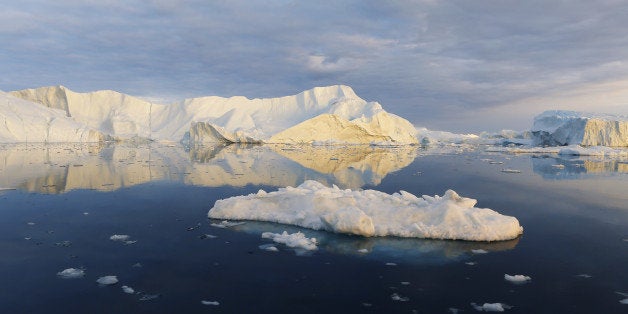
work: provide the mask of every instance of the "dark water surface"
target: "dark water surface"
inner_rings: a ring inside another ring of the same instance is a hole
[[[509,306],[508,313],[628,313],[628,305],[620,304],[628,291],[628,161],[620,159],[574,158],[486,153],[481,148],[449,147],[433,149],[352,147],[341,149],[277,146],[219,146],[186,150],[177,146],[7,145],[0,147],[0,213],[0,313],[421,313],[476,312],[471,304],[502,303]],[[417,195],[442,195],[448,188],[478,201],[479,206],[517,217],[524,228],[524,234],[516,240],[492,243],[347,236],[270,223],[252,222],[229,228],[216,228],[206,215],[217,199],[299,184],[308,179],[347,188],[370,188],[390,193],[404,190]],[[305,254],[278,244],[279,252],[266,252],[258,247],[271,242],[261,238],[262,231],[284,232],[300,231],[319,240],[319,249]],[[84,278],[62,279],[56,274],[69,267],[85,269]],[[532,281],[518,286],[504,280],[504,274],[530,276]],[[120,283],[100,287],[95,280],[104,275],[116,275]],[[113,234],[126,234],[136,243],[128,244],[108,239]],[[133,287],[135,294],[123,293],[121,285]],[[517,169],[522,173],[505,173],[501,169]],[[204,305],[202,301],[218,301],[220,305]],[[474,249],[484,249],[487,254],[473,254]],[[394,294],[407,301],[394,300]]]

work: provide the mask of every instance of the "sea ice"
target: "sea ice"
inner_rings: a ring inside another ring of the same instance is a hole
[[[507,309],[511,307],[507,305],[502,303],[485,303],[481,306],[474,303],[471,303],[472,307],[477,311],[494,312],[504,312],[506,308]]]
[[[204,305],[211,305],[218,306],[220,303],[217,301],[209,301],[203,300],[200,302]]]
[[[240,225],[245,223],[243,222],[232,222],[225,220],[218,223],[211,223],[210,225],[214,227],[221,228],[228,228]]]
[[[489,252],[483,249],[473,249],[470,251],[474,254],[486,254]]]
[[[531,281],[531,277],[523,275],[512,275],[504,274],[504,278],[505,280],[515,284],[522,284]]]
[[[394,301],[405,302],[409,301],[409,299],[408,297],[404,297],[396,293],[394,293],[391,295],[391,299]]]
[[[522,233],[523,229],[516,218],[499,214],[493,210],[475,207],[476,200],[459,196],[456,192],[449,190],[442,196],[423,196],[419,198],[405,191],[390,195],[382,192],[371,190],[342,190],[335,186],[329,188],[316,181],[309,180],[296,187],[281,188],[277,191],[268,193],[262,190],[257,193],[218,200],[208,213],[208,217],[218,219],[255,220],[285,223],[313,229],[368,236],[390,236],[481,241],[494,241],[514,239]]]
[[[121,235],[115,234],[111,236],[110,237],[109,239],[113,241],[126,241],[131,237],[128,235]]]
[[[58,276],[63,278],[70,279],[76,278],[80,278],[84,277],[85,273],[84,270],[80,269],[73,268],[69,268],[57,273]]]
[[[136,291],[134,289],[128,286],[125,285],[121,287],[124,292],[128,294],[132,294]]]
[[[108,276],[104,276],[97,279],[96,282],[101,285],[112,285],[118,283],[118,281],[117,276],[109,275]]]
[[[281,243],[293,248],[301,248],[307,250],[317,250],[317,243],[316,238],[307,238],[304,234],[300,232],[289,234],[285,231],[282,234],[267,232],[262,233],[262,238],[272,239],[274,242]]]

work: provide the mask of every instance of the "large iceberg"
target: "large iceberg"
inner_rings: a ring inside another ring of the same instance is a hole
[[[290,224],[313,229],[366,236],[390,236],[424,238],[482,241],[495,241],[515,239],[524,231],[516,218],[499,214],[491,209],[475,208],[476,200],[460,196],[450,189],[442,196],[424,196],[420,198],[404,191],[392,195],[373,190],[342,190],[335,186],[329,188],[318,182],[309,180],[296,187],[281,188],[277,191],[268,193],[260,189],[258,193],[218,200],[208,213],[208,217],[218,219],[255,220]]]
[[[88,135],[59,137],[29,136],[36,141],[97,141],[105,138],[124,140],[188,141],[194,143],[220,142],[267,143],[301,143],[314,144],[318,143],[385,144],[417,144],[416,130],[407,120],[385,111],[379,103],[366,101],[357,96],[350,87],[341,85],[312,88],[296,95],[277,98],[251,99],[239,96],[226,98],[216,96],[193,98],[169,104],[159,104],[113,91],[100,91],[85,93],[74,92],[63,86],[46,87],[3,93],[2,97],[12,100],[0,102],[0,114],[4,117],[5,127],[0,129],[0,142],[23,142],[35,126],[46,126],[46,120],[67,124]],[[30,127],[17,127],[30,115],[41,115],[40,121],[27,121]],[[13,108],[17,98],[24,99],[21,112],[16,112]]]
[[[108,136],[99,131],[84,124],[67,118],[65,110],[55,107],[44,107],[35,103],[14,97],[4,92],[0,92],[0,143],[49,142],[97,142],[107,140]]]
[[[624,147],[628,146],[628,117],[624,116],[568,111],[546,111],[535,117],[533,127],[531,131],[536,145],[549,146],[581,145],[584,146],[605,146]]]

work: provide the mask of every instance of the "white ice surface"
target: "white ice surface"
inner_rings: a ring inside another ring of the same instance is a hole
[[[301,248],[307,250],[317,250],[317,242],[316,238],[307,238],[304,234],[300,232],[289,234],[285,231],[279,235],[278,233],[266,232],[262,233],[262,238],[272,239],[275,242],[284,244],[292,248]]]
[[[558,146],[577,144],[587,146],[615,146],[624,147],[628,146],[628,117],[624,116],[570,111],[546,111],[535,117],[533,126],[531,131],[536,144]]]
[[[531,281],[531,277],[523,275],[514,275],[504,274],[504,279],[512,283],[519,284],[526,283],[530,281]]]
[[[80,269],[72,268],[67,268],[69,269],[65,269],[62,271],[57,273],[58,276],[64,278],[70,279],[75,278],[80,278],[84,277],[85,273],[84,270]]]
[[[132,294],[135,293],[135,290],[132,288],[128,286],[125,285],[121,287],[123,291],[124,292],[128,294]]]
[[[481,306],[474,303],[471,303],[472,307],[477,311],[494,312],[504,312],[505,310],[508,306],[506,306],[502,303],[485,303]]]
[[[420,198],[404,191],[390,195],[382,192],[371,190],[342,190],[335,186],[329,188],[318,182],[309,180],[296,187],[281,188],[277,191],[268,193],[260,189],[258,193],[218,200],[208,213],[208,217],[218,219],[257,220],[296,225],[317,230],[322,230],[366,236],[390,236],[481,241],[493,241],[514,239],[522,233],[523,229],[516,218],[499,214],[493,210],[475,207],[476,200],[459,196],[456,192],[449,190],[442,196],[424,196]]]
[[[115,234],[111,236],[110,237],[109,239],[113,241],[126,241],[131,237],[128,235],[121,235]]]
[[[379,145],[417,143],[416,130],[407,120],[385,111],[379,103],[366,101],[357,96],[350,87],[341,85],[311,88],[296,95],[274,98],[254,99],[238,96],[227,98],[213,96],[188,99],[170,104],[159,104],[109,90],[81,93],[74,92],[62,86],[45,87],[0,94],[0,116],[4,115],[7,122],[0,129],[0,142],[16,142],[33,141],[70,141],[81,142],[102,140],[106,135],[121,140],[142,140],[146,139],[177,142],[187,138],[192,142],[258,142],[281,143],[313,143],[317,142],[374,144]],[[46,134],[50,129],[60,134],[53,138]],[[18,104],[16,96],[22,99]]]
[[[117,276],[109,275],[108,276],[104,276],[97,279],[96,282],[101,285],[112,285],[118,283],[118,281]]]

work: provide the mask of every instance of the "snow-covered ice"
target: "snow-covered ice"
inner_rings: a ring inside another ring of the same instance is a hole
[[[335,186],[329,188],[318,182],[309,180],[296,187],[281,188],[277,191],[268,193],[262,190],[257,193],[218,200],[208,213],[208,217],[218,219],[255,220],[285,223],[313,229],[368,236],[390,236],[481,241],[494,241],[514,239],[522,233],[523,229],[516,218],[499,214],[493,210],[475,207],[476,200],[459,196],[456,192],[449,190],[442,196],[423,196],[419,198],[405,191],[390,195],[382,192],[371,190],[342,190]]]
[[[115,234],[111,236],[110,237],[109,239],[113,241],[126,241],[131,237],[128,235],[123,235]]]
[[[317,250],[317,242],[316,238],[307,238],[304,233],[299,232],[290,234],[285,231],[279,235],[278,233],[266,232],[262,233],[262,238],[272,239],[275,242],[284,244],[292,248],[301,248],[307,250]]]
[[[104,276],[97,279],[96,282],[101,285],[112,285],[118,283],[118,281],[117,276],[111,275],[107,275],[109,276]]]
[[[511,307],[507,305],[502,303],[485,303],[481,305],[478,305],[474,303],[471,303],[472,307],[477,311],[492,312],[504,312],[506,308],[507,309]]]
[[[84,277],[85,273],[84,270],[75,268],[67,268],[69,269],[65,269],[62,271],[57,273],[58,276],[64,278],[71,279],[76,278],[80,278]]]
[[[200,302],[204,305],[211,305],[218,306],[220,303],[217,301],[211,301],[203,300]]]
[[[521,284],[526,283],[531,281],[531,277],[523,275],[514,275],[504,274],[504,278],[505,280],[515,284]]]
[[[379,103],[362,100],[349,86],[336,85],[310,89],[296,95],[274,98],[254,99],[238,96],[227,98],[211,96],[188,99],[170,104],[158,104],[135,97],[108,90],[85,93],[78,93],[61,86],[43,87],[0,94],[0,115],[7,117],[6,122],[0,129],[0,142],[95,142],[107,140],[122,140],[141,141],[152,140],[176,142],[185,141],[196,143],[212,142],[283,143],[353,143],[384,145],[417,144],[415,127],[405,119],[385,111]]]
[[[577,144],[585,146],[609,146],[624,147],[628,146],[628,117],[624,116],[570,111],[554,111],[546,111],[535,117],[533,126],[531,130],[536,145],[541,145],[560,146]]]
[[[124,292],[128,294],[132,294],[135,293],[135,290],[132,288],[128,286],[124,285],[121,287],[123,291]]]

